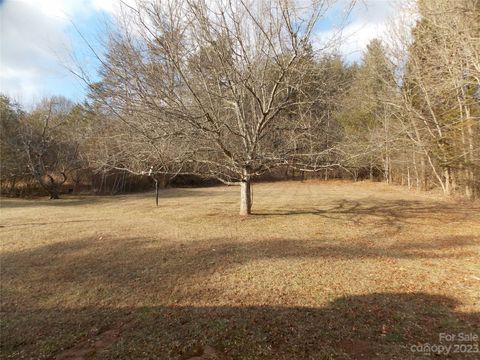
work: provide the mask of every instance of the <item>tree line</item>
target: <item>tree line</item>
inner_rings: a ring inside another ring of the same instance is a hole
[[[192,176],[240,185],[240,214],[251,213],[251,181],[273,174],[297,173],[380,180],[390,183],[400,183],[423,191],[438,187],[447,195],[458,194],[474,199],[480,192],[480,150],[478,137],[480,118],[480,1],[422,0],[415,4],[414,11],[418,19],[413,28],[400,21],[392,25],[390,41],[371,40],[358,63],[348,63],[327,44],[318,44],[314,35],[318,23],[328,10],[328,2],[314,2],[306,9],[292,2],[276,1],[221,1],[215,6],[205,2],[165,1],[140,2],[135,8],[126,7],[108,38],[104,56],[97,56],[101,63],[98,79],[94,82],[78,74],[89,85],[88,99],[80,105],[59,97],[45,99],[32,111],[24,111],[9,97],[1,96],[1,174],[2,192],[10,191],[23,182],[32,180],[53,198],[57,198],[64,184],[84,182],[86,174],[112,174],[131,180],[132,184],[148,177],[165,184],[181,177]]]

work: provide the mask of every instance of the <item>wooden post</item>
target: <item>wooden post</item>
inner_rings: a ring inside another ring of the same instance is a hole
[[[156,197],[156,205],[158,208],[159,194],[159,183],[157,178],[154,178],[155,183]]]

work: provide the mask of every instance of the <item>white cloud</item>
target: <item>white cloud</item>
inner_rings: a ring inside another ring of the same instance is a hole
[[[387,34],[387,24],[382,22],[383,23],[354,22],[346,27],[343,32],[343,42],[339,49],[342,54],[350,61],[359,59],[369,43],[375,38],[385,41]]]
[[[114,14],[117,12],[122,3],[121,1],[117,0],[91,0],[93,8],[96,10],[103,11],[107,13]],[[123,1],[128,4],[132,3],[132,1]]]
[[[56,89],[49,88],[49,83],[70,77],[68,71],[63,67],[63,63],[69,58],[71,51],[70,41],[65,32],[72,19],[80,15],[86,15],[95,10],[91,0],[4,0],[0,5],[0,92],[7,94],[17,99],[24,104],[30,105],[41,97],[55,93]]]
[[[340,40],[335,48],[339,52],[349,61],[356,61],[360,59],[362,54],[369,42],[375,38],[385,41],[388,39],[388,29],[390,20],[398,9],[397,1],[391,0],[358,0],[349,16],[347,24],[340,29],[330,29],[316,33],[317,43],[324,43],[330,41]],[[334,10],[338,11],[338,7],[347,5],[348,1],[345,0],[340,2]]]

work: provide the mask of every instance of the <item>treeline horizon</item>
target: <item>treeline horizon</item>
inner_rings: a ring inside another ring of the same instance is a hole
[[[41,192],[57,199],[62,192],[91,191],[97,193],[114,193],[147,190],[155,182],[161,186],[218,183],[241,185],[241,215],[249,214],[251,209],[251,182],[269,179],[366,179],[404,185],[422,191],[440,189],[444,194],[476,199],[480,192],[480,1],[419,0],[413,10],[418,18],[413,28],[399,22],[392,26],[392,40],[387,43],[375,38],[368,45],[359,62],[349,63],[335,52],[316,49],[312,42],[312,32],[324,9],[314,7],[305,15],[284,2],[263,3],[252,9],[239,0],[217,12],[200,3],[142,3],[142,7],[122,16],[109,37],[99,72],[101,80],[88,83],[88,97],[83,103],[75,103],[61,96],[45,98],[29,112],[5,95],[0,96],[1,136],[1,191],[4,195],[25,196]]]

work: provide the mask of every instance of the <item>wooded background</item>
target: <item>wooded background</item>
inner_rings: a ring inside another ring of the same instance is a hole
[[[251,205],[250,185],[252,181],[319,178],[365,179],[400,184],[420,190],[441,189],[446,196],[454,194],[473,199],[480,194],[480,2],[475,0],[420,0],[410,10],[418,20],[413,27],[399,18],[392,22],[389,41],[372,40],[358,63],[347,63],[335,50],[340,43],[318,44],[311,34],[328,9],[328,2],[314,2],[307,8],[283,1],[220,1],[217,7],[202,2],[178,1],[140,2],[136,8],[125,8],[108,37],[104,56],[97,55],[101,62],[100,81],[91,82],[81,70],[76,73],[88,84],[89,96],[83,103],[74,103],[60,96],[45,99],[28,112],[7,96],[0,96],[1,142],[1,193],[10,196],[27,196],[45,193],[56,199],[63,193],[90,192],[100,194],[116,194],[151,189],[155,178],[163,186],[195,186],[221,183],[241,185],[241,212],[248,215]]]

